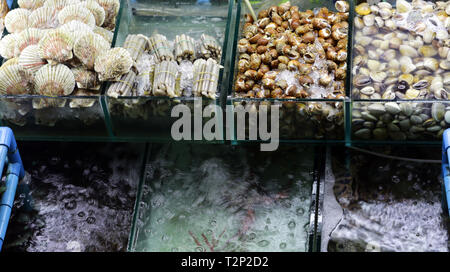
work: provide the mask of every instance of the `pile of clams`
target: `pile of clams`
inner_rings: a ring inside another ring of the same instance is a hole
[[[397,0],[394,8],[389,2],[380,2],[372,4],[362,3],[355,7],[356,16],[354,20],[354,56],[352,70],[352,99],[373,100],[445,100],[449,99],[450,77],[450,41],[448,31],[450,24],[450,3],[415,0],[408,2],[404,0]],[[443,103],[400,102],[376,103],[354,103],[352,114],[353,119],[352,124],[353,135],[358,139],[395,140],[411,140],[438,139],[450,122],[450,114],[445,114],[450,107]]]

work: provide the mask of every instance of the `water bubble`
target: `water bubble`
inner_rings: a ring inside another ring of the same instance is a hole
[[[306,198],[307,197],[304,196],[300,197],[300,201],[303,202],[307,201],[306,200]]]
[[[288,224],[288,228],[290,229],[294,229],[296,225],[295,221],[291,220]]]
[[[72,200],[70,201],[65,204],[65,208],[68,210],[72,210],[76,208],[77,206],[77,202],[74,200]]]
[[[82,211],[77,214],[79,217],[84,217],[85,215],[86,214]]]
[[[392,181],[396,184],[400,182],[400,178],[398,176],[394,175],[393,177],[392,175]]]
[[[179,251],[178,248],[172,248],[171,251],[174,252],[178,252]]]
[[[94,217],[88,217],[86,220],[87,223],[90,224],[94,224],[96,220]]]
[[[158,224],[161,224],[163,222],[163,218],[158,218],[157,221]]]
[[[170,238],[166,235],[163,235],[161,239],[163,240],[161,241],[168,241],[169,239]]]
[[[213,232],[211,229],[209,229],[205,232],[210,235],[214,233]]]
[[[265,231],[269,231],[269,226],[266,225],[264,228]]]
[[[270,224],[271,222],[270,218],[267,218],[266,221],[267,224]]]
[[[270,242],[266,240],[262,240],[257,243],[259,245],[257,246],[264,247],[265,247],[269,245],[270,243]]]
[[[279,249],[285,249],[287,245],[286,243],[280,243],[279,247],[281,248]]]
[[[249,240],[254,240],[256,238],[256,234],[254,233],[250,233],[248,237]]]
[[[305,212],[306,211],[302,208],[298,208],[296,211],[296,214],[300,216],[304,214]]]
[[[217,222],[215,220],[211,220],[210,222],[210,226],[214,227],[215,225],[216,227]]]
[[[197,252],[205,252],[205,249],[202,247],[196,247],[195,250]]]

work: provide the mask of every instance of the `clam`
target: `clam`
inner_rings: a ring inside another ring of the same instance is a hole
[[[440,60],[439,66],[441,69],[446,70],[448,70],[446,71],[450,70],[450,61],[446,60],[442,60],[441,62]]]
[[[366,75],[356,75],[353,80],[353,84],[358,87],[366,86],[370,84],[372,81],[370,77]]]
[[[372,72],[370,72],[370,79],[371,77],[372,81],[377,82],[383,82],[383,81],[387,76],[386,72],[378,71],[380,72],[374,71]]]
[[[407,90],[405,94],[405,99],[417,99],[419,96],[420,92],[421,91],[414,89],[411,88]]]
[[[358,5],[355,8],[355,10],[357,14],[362,16],[367,15],[371,13],[371,11],[370,7],[368,3],[362,3]]]
[[[373,26],[375,23],[375,15],[373,14],[370,14],[363,16],[363,21],[366,26]]]
[[[384,104],[386,111],[393,115],[398,114],[401,110],[399,106],[396,102],[388,102]]]
[[[423,62],[425,69],[432,71],[436,71],[437,70],[439,66],[439,62],[434,58],[424,58]]]
[[[433,103],[431,109],[431,114],[434,120],[435,120],[438,122],[440,122],[442,120],[443,120],[445,113],[445,105],[441,103]]]
[[[335,6],[336,10],[338,10],[340,12],[348,12],[350,7],[349,8],[349,3],[346,1],[336,1]]]
[[[403,44],[399,46],[399,52],[404,56],[413,57],[417,57],[418,55],[418,53],[416,49],[408,45]]]
[[[433,57],[437,55],[438,53],[438,51],[432,46],[421,46],[418,51],[419,51],[420,54],[425,57]]]

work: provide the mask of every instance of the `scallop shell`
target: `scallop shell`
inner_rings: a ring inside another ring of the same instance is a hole
[[[20,8],[26,8],[24,9],[34,10],[38,8],[43,6],[46,0],[18,0],[18,4]]]
[[[95,28],[94,26],[93,32],[100,35],[111,45],[113,40],[114,34],[113,32],[108,30],[101,27],[96,26]]]
[[[15,33],[11,34],[8,34],[1,39],[0,42],[0,54],[3,58],[8,59],[9,59],[15,56],[15,46],[18,36],[18,34],[13,34]]]
[[[113,80],[118,79],[120,76],[129,72],[133,63],[133,61],[129,53],[126,49],[118,47],[120,48],[113,48],[101,53],[96,59],[94,67],[96,72],[99,73],[99,77],[100,81]]]
[[[75,21],[73,20],[59,27],[59,29],[66,31],[71,33],[73,39],[75,42],[77,38],[82,36],[87,33],[91,33],[93,28],[84,23],[80,21]]]
[[[19,34],[16,40],[15,49],[15,57],[19,57],[21,52],[27,47],[31,45],[38,44],[43,35],[41,30],[36,28],[28,28],[19,33]]]
[[[39,46],[37,45],[30,45],[23,50],[18,59],[18,62],[24,69],[29,71],[34,74],[35,73],[43,66],[48,63],[44,60],[45,59],[40,58],[39,51]]]
[[[1,69],[8,66],[12,65],[19,64],[18,59],[19,58],[15,57],[13,58],[12,58],[3,63],[1,67],[0,68]]]
[[[39,42],[40,57],[49,61],[62,62],[72,59],[73,55],[72,51],[73,45],[73,41],[72,37],[69,32],[58,29],[48,32]]]
[[[100,53],[105,51],[109,49],[110,47],[109,43],[101,36],[98,34],[92,33],[88,33],[79,38],[75,43],[73,50],[76,57],[89,69],[94,69],[94,64],[95,60]]]
[[[58,26],[58,22],[57,17],[58,12],[56,9],[49,7],[45,7],[45,6],[37,9],[32,12],[29,19],[29,26],[31,27],[43,29],[50,29],[54,28]]]
[[[28,27],[29,18],[31,14],[32,13],[28,10],[23,8],[19,8],[11,10],[7,15],[6,15],[4,20],[5,22],[5,26],[9,33],[16,33],[20,32],[26,28]]]
[[[77,20],[82,22],[92,27],[94,27],[96,23],[94,15],[87,8],[77,5],[70,5],[61,10],[58,15],[58,20],[60,24],[65,24],[73,20]]]
[[[88,0],[83,2],[79,5],[88,9],[94,16],[96,23],[97,26],[101,26],[104,23],[106,14],[105,11],[102,6],[101,6],[94,0]]]
[[[76,67],[78,68],[73,68],[71,69],[74,75],[75,80],[78,88],[83,89],[95,90],[99,90],[101,85],[100,81],[99,81],[96,73],[92,71],[86,69],[82,67]]]
[[[108,30],[112,30],[116,27],[115,26],[116,17],[119,11],[120,7],[120,1],[118,0],[96,0],[99,5],[103,7],[105,11],[106,17],[105,15],[105,20],[102,26],[108,29]]]
[[[74,89],[75,85],[75,81],[74,76],[71,70],[66,65],[60,64],[54,66],[47,64],[39,69],[35,76],[35,81],[36,91],[38,94],[50,96],[61,95],[68,95],[72,93]]]
[[[59,11],[70,5],[79,4],[80,2],[80,0],[48,0],[44,2],[44,7],[49,7],[58,11]]]
[[[30,73],[17,64],[16,64],[1,68],[0,71],[0,94],[14,95],[23,94],[31,94],[33,90],[33,82],[31,73]]]

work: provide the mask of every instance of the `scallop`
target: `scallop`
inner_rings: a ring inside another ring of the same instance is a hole
[[[56,9],[49,7],[45,7],[45,6],[37,9],[32,12],[29,19],[29,23],[30,27],[38,28],[43,29],[50,29],[54,28],[58,26],[58,22],[57,17],[58,12]]]
[[[103,7],[105,11],[105,20],[102,26],[108,29],[108,30],[112,30],[116,27],[115,26],[116,17],[119,11],[120,7],[120,1],[118,0],[96,0],[99,5]]]
[[[79,4],[80,2],[80,0],[46,0],[44,4],[44,7],[49,7],[57,11],[59,11],[70,5]]]
[[[81,99],[71,99],[69,106],[71,108],[85,108],[92,107],[98,99],[89,99],[83,98]],[[78,89],[71,95],[74,96],[96,96],[100,95],[97,92],[84,89]]]
[[[86,68],[80,67],[76,67],[78,68],[72,68],[72,71],[78,88],[85,89],[95,90],[99,90],[101,85],[100,81],[98,79],[97,74],[93,71],[87,70]]]
[[[86,68],[91,70],[94,69],[94,64],[95,60],[100,53],[105,51],[109,49],[110,45],[103,37],[98,34],[92,33],[88,33],[81,37],[75,42],[73,50],[75,55],[83,64]]]
[[[15,33],[11,34],[8,34],[1,39],[0,42],[0,54],[3,58],[8,59],[13,58],[15,55],[15,46],[18,36],[18,34],[13,34]]]
[[[31,14],[32,13],[28,10],[23,8],[18,8],[12,10],[8,12],[4,19],[5,26],[8,32],[11,33],[18,33],[27,28],[28,26],[29,18]]]
[[[15,57],[19,57],[23,49],[24,50],[27,46],[38,44],[43,35],[41,30],[36,28],[28,28],[19,33],[19,34],[16,40],[15,49]]]
[[[26,70],[18,64],[14,64],[6,67],[2,67],[0,70],[0,94],[12,95],[27,94],[31,94],[33,90],[33,81],[31,73]]]
[[[75,81],[74,76],[71,70],[66,66],[62,64],[55,65],[51,65],[47,64],[39,69],[35,75],[35,80],[36,92],[41,95],[54,96],[68,95],[72,93],[75,87]]]
[[[19,58],[15,57],[13,58],[12,58],[3,63],[1,67],[0,68],[1,69],[8,66],[16,64],[19,64],[18,59]]]
[[[77,38],[82,36],[87,33],[92,33],[93,28],[84,23],[80,21],[73,20],[59,27],[59,29],[69,32],[72,36],[72,37],[75,42]]]
[[[96,26],[100,26],[104,23],[106,14],[104,8],[98,4],[95,0],[86,0],[88,1],[83,1],[80,5],[88,9],[94,16],[96,22]]]
[[[46,64],[47,64],[47,61],[41,58],[39,52],[39,46],[37,45],[30,45],[23,50],[18,59],[18,62],[24,69],[29,71],[33,74],[37,72],[40,68]]]
[[[95,26],[96,22],[94,15],[86,8],[82,6],[76,5],[70,5],[61,10],[58,14],[58,20],[60,24],[65,24],[71,21],[75,20],[80,21],[84,23],[93,28]]]
[[[114,48],[103,52],[96,58],[94,66],[95,70],[99,75],[99,79],[102,81],[118,79],[120,76],[129,72],[133,63],[132,59],[129,52],[123,48]]]
[[[94,27],[93,32],[102,36],[105,40],[109,42],[109,44],[112,44],[112,42],[114,34],[113,32],[108,30],[101,27],[96,27],[98,26]]]
[[[55,62],[63,62],[72,59],[73,55],[72,53],[73,43],[74,43],[72,37],[69,32],[60,29],[56,29],[48,32],[40,41],[38,45],[39,45],[40,54],[41,58],[47,59],[50,63]]]
[[[26,8],[24,9],[34,10],[38,8],[43,6],[46,0],[18,0],[18,4],[20,8]]]

